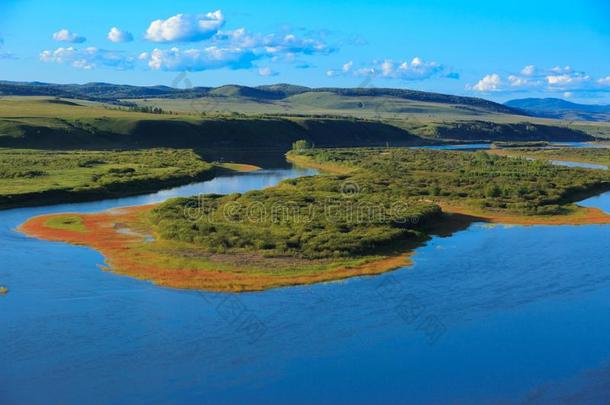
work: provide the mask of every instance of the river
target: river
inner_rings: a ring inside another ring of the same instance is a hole
[[[9,294],[0,298],[0,403],[157,403],[210,402],[369,403],[375,401],[451,403],[476,403],[534,401],[553,403],[560,398],[607,400],[610,383],[610,297],[610,226],[510,226],[474,224],[448,238],[436,237],[417,250],[413,266],[375,277],[355,278],[339,282],[242,294],[224,294],[168,289],[98,269],[104,258],[88,248],[31,239],[14,230],[31,216],[56,212],[93,212],[121,206],[146,204],[185,194],[242,192],[267,187],[283,179],[315,173],[297,169],[278,169],[231,176],[142,196],[96,202],[0,211],[0,282],[10,288]],[[582,203],[610,211],[610,192]]]

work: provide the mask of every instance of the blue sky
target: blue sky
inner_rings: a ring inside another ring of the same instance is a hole
[[[500,101],[531,96],[550,96],[591,103],[610,103],[610,2],[589,0],[573,1],[451,1],[431,0],[419,2],[399,1],[293,1],[258,2],[251,0],[134,2],[110,0],[72,1],[3,0],[0,4],[0,79],[5,80],[81,83],[95,81],[144,85],[185,85],[174,81],[184,70],[194,86],[212,86],[230,83],[250,85],[283,82],[313,86],[354,87],[359,86],[394,87],[479,96]]]

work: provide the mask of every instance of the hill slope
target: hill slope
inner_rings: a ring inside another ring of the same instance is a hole
[[[0,147],[39,148],[122,148],[155,147],[212,148],[276,148],[288,150],[294,141],[304,139],[321,146],[353,146],[418,145],[427,143],[427,141],[403,129],[376,121],[343,118],[301,117],[266,117],[228,116],[198,117],[190,115],[154,114],[104,108],[103,105],[43,98],[20,97],[0,99]]]
[[[532,115],[547,118],[554,118],[576,120],[599,121],[610,121],[610,105],[597,105],[573,103],[562,99],[552,98],[527,98],[511,100],[504,104],[509,107],[520,109]]]
[[[579,129],[528,122],[494,122],[478,120],[455,120],[421,123],[397,120],[365,119],[345,116],[317,115],[172,114],[146,113],[73,99],[69,100],[39,97],[8,97],[0,99],[0,147],[66,149],[163,147],[248,149],[261,148],[289,149],[294,141],[304,139],[321,147],[374,146],[404,146],[437,143],[447,140],[456,141],[513,141],[517,140],[586,141],[594,139]]]

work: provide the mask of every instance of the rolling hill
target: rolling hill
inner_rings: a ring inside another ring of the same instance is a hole
[[[523,99],[517,99],[506,102],[505,105],[509,107],[519,109],[529,114],[540,117],[561,119],[574,120],[597,121],[610,121],[610,105],[603,105],[583,104],[573,103],[562,99],[552,98],[527,98]]]
[[[277,148],[287,151],[295,140],[305,139],[320,146],[403,146],[453,142],[532,141],[592,141],[599,137],[610,137],[610,124],[578,121],[573,123],[524,115],[521,110],[482,99],[400,89],[366,88],[345,89],[333,88],[314,89],[286,84],[279,84],[253,87],[234,85],[180,89],[164,86],[137,86],[94,83],[71,85],[40,83],[0,82],[0,147],[63,149],[178,147],[205,149],[231,148],[235,150],[258,148]]]
[[[479,98],[458,96],[402,89],[380,88],[314,88],[284,84],[267,85],[254,87],[235,85],[227,85],[214,88],[202,87],[195,87],[187,89],[182,89],[165,86],[137,86],[102,83],[70,84],[55,84],[35,82],[18,82],[0,81],[0,95],[9,96],[49,96],[118,103],[125,99],[160,98],[178,98],[189,99],[201,97],[240,98],[255,100],[283,100],[294,96],[315,93],[330,94],[338,97],[359,98],[366,97],[389,98],[423,102],[458,105],[481,109],[491,112],[511,114],[523,114],[523,112],[501,104]]]

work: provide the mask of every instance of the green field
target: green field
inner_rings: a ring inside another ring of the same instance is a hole
[[[53,151],[0,149],[0,208],[23,205],[39,205],[52,203],[98,199],[154,191],[160,188],[212,177],[216,167],[201,160],[196,154],[189,150],[179,150],[157,149],[137,151]]]

